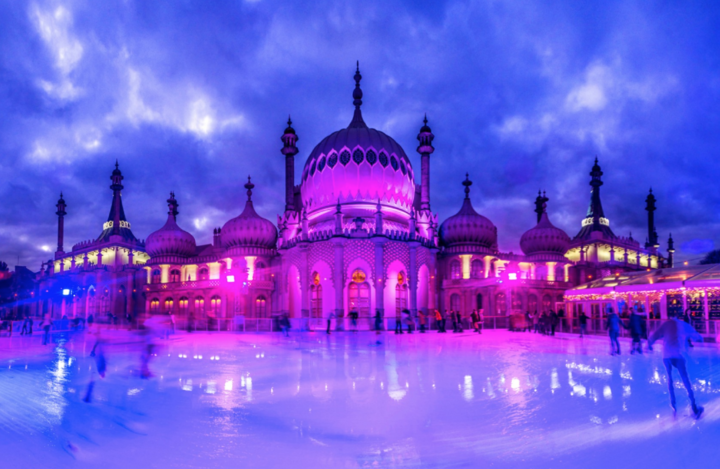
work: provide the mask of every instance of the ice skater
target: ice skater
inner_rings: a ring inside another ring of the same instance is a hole
[[[670,396],[673,413],[677,411],[672,372],[673,367],[677,368],[684,385],[687,391],[695,418],[700,418],[705,408],[697,405],[686,367],[686,361],[682,353],[686,351],[687,340],[692,338],[698,341],[703,341],[703,338],[693,327],[677,318],[673,318],[664,322],[650,337],[648,341],[648,350],[652,350],[652,345],[657,341],[663,339],[663,361],[667,373],[668,389]]]
[[[287,314],[283,313],[280,318],[280,324],[281,330],[285,337],[289,337],[290,322],[289,318]]]
[[[644,320],[638,309],[638,305],[636,304],[632,308],[629,320],[629,329],[631,333],[632,341],[632,347],[631,354],[639,353],[642,354],[642,347],[643,325]]]
[[[359,315],[357,310],[354,310],[350,312],[350,318],[351,322],[352,332],[357,332],[358,319]]]
[[[418,315],[419,329],[420,333],[426,333],[427,315],[423,310],[418,310]]]
[[[615,313],[613,307],[609,305],[607,307],[607,327],[609,334],[611,346],[611,355],[621,355],[620,346],[618,338],[620,333],[620,329],[621,327],[625,328],[626,327],[619,316]]]
[[[403,334],[402,327],[402,314],[401,310],[397,309],[396,308],[395,323],[395,334]]]
[[[336,316],[334,311],[330,311],[330,312],[327,317],[327,329],[326,334],[329,335],[331,334],[331,327],[332,321]]]
[[[436,308],[435,312],[435,316],[436,322],[438,329],[438,333],[440,333],[445,332],[444,327],[444,319],[442,314],[439,309],[438,311]]]
[[[588,317],[583,310],[582,312],[581,310],[579,317],[580,334],[580,338],[583,338],[585,334],[586,336],[587,334],[587,323]]]
[[[478,317],[477,310],[474,309],[471,313],[470,317],[472,324],[472,325],[474,332],[478,332]]]
[[[51,316],[48,311],[44,316],[42,321],[41,326],[44,330],[43,340],[42,345],[47,345],[50,341],[50,330],[53,323]]]
[[[406,322],[409,334],[412,334],[413,325],[414,323],[410,310],[406,309],[405,308],[402,312],[405,316],[404,321]]]
[[[451,310],[450,313],[451,318],[453,327],[453,333],[457,333],[459,332],[458,328],[458,324],[456,314],[457,313],[453,310]]]
[[[96,341],[91,354],[95,359],[97,373],[101,378],[105,378],[107,364],[105,354],[104,340],[101,335],[101,330],[97,328],[96,335]],[[92,375],[86,391],[83,401],[87,403],[91,403],[95,382],[94,375]]]
[[[382,329],[382,315],[379,309],[376,309],[376,311],[374,319],[374,326],[376,333],[377,338],[376,343],[376,344],[380,345],[382,343],[379,339]]]
[[[26,316],[24,320],[20,335],[32,335],[32,319],[28,316]]]
[[[477,313],[478,319],[478,325],[477,332],[482,335],[484,323],[484,309],[480,308]]]

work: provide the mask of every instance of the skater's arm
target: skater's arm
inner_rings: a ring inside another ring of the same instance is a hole
[[[655,331],[651,334],[648,340],[648,348],[652,348],[653,343],[662,338],[664,334],[665,324],[663,324]]]
[[[684,332],[687,338],[697,342],[703,342],[704,340],[703,336],[698,333],[691,325],[684,322],[682,323],[684,331]]]

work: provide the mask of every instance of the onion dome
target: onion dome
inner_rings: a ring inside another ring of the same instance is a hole
[[[176,222],[178,203],[171,191],[170,197],[167,201],[169,209],[167,221],[163,227],[149,235],[145,245],[147,254],[150,256],[152,263],[172,261],[176,258],[187,258],[195,255],[196,251],[196,241],[192,235],[178,226]]]
[[[301,193],[303,205],[308,211],[312,220],[314,211],[331,216],[338,201],[343,205],[351,204],[368,208],[368,214],[372,214],[378,199],[386,206],[397,209],[408,218],[415,197],[415,186],[412,166],[402,147],[392,138],[379,130],[369,128],[364,121],[360,109],[363,95],[360,85],[361,76],[358,67],[354,77],[356,84],[353,94],[355,110],[353,118],[348,127],[335,132],[323,139],[311,152],[305,164],[302,176]]]
[[[277,230],[274,224],[268,220],[259,216],[255,211],[251,197],[254,186],[248,176],[248,182],[244,186],[247,190],[248,198],[243,212],[237,217],[230,220],[222,227],[221,234],[223,247],[228,250],[228,255],[263,254],[270,250],[275,249],[277,240]]]
[[[439,232],[441,244],[447,248],[470,247],[492,250],[497,242],[497,229],[489,219],[477,213],[473,207],[469,197],[470,187],[472,183],[466,173],[466,180],[462,183],[465,187],[465,198],[460,211],[443,222]]]
[[[551,256],[564,256],[568,248],[571,241],[569,237],[563,230],[556,227],[550,222],[546,211],[547,203],[547,198],[543,195],[542,211],[540,215],[540,219],[536,226],[524,233],[521,238],[520,243],[521,248],[524,253],[529,256],[536,256],[540,255]]]

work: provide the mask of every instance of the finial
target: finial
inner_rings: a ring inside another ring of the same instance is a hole
[[[287,123],[288,126],[291,126],[292,124],[291,116],[289,115]]]
[[[428,122],[427,117],[427,113],[425,113],[423,122],[426,126]]]
[[[247,190],[248,201],[251,201],[252,191],[252,189],[256,186],[251,182],[251,178],[249,174],[248,179],[248,181],[244,186]]]
[[[353,104],[355,107],[354,115],[352,120],[348,128],[368,128],[363,119],[360,108],[362,101],[363,93],[360,87],[360,82],[362,78],[359,69],[359,61],[357,61],[357,66],[355,76],[354,74],[354,79],[356,83],[355,88],[353,92]]]
[[[116,169],[120,168],[119,167],[118,159],[116,159],[115,168]]]
[[[466,173],[466,179],[462,183],[465,187],[464,191],[465,193],[465,199],[469,199],[470,187],[472,185],[472,181],[469,180],[469,173]]]
[[[598,159],[596,155],[595,159],[595,163],[597,166],[598,162]]]
[[[179,213],[177,209],[179,204],[176,202],[174,191],[170,191],[170,197],[167,201],[169,210],[168,214],[172,216],[174,220],[175,219]]]
[[[382,212],[381,211],[381,201],[379,197],[378,200],[376,207],[378,213]]]

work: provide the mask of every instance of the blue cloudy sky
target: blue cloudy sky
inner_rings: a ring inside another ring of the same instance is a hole
[[[283,160],[279,138],[291,113],[299,138],[298,172],[316,142],[351,121],[354,62],[360,59],[366,123],[395,137],[419,168],[416,136],[426,111],[436,138],[432,166],[432,206],[442,220],[460,208],[464,172],[471,173],[474,206],[498,226],[501,250],[519,252],[519,236],[534,224],[533,201],[539,188],[548,191],[551,220],[573,236],[578,231],[589,200],[588,173],[596,154],[605,173],[602,199],[614,232],[644,241],[646,233],[644,199],[651,185],[658,199],[657,227],[663,244],[672,231],[681,258],[693,260],[720,244],[720,193],[718,189],[720,137],[720,6],[715,2],[551,1],[248,1],[37,1],[0,1],[0,259],[37,269],[56,244],[55,204],[61,189],[67,202],[66,246],[98,236],[110,205],[109,175],[117,158],[125,177],[124,206],[136,235],[142,239],[165,222],[167,193],[174,189],[180,202],[180,223],[202,243],[211,241],[212,228],[239,214],[244,202],[243,182],[250,172],[256,184],[256,207],[271,221],[283,208]]]

